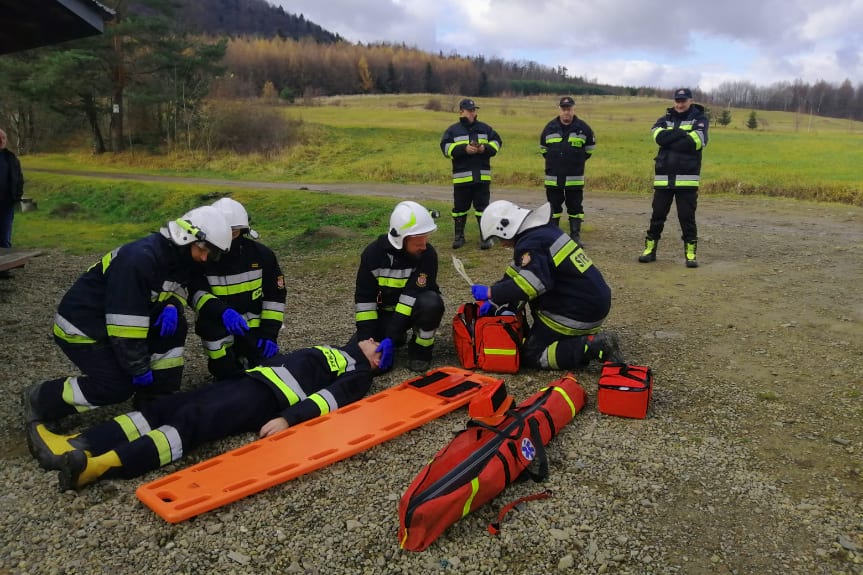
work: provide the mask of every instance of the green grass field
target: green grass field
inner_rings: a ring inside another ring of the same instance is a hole
[[[38,202],[40,210],[17,215],[15,233],[17,246],[61,247],[79,252],[107,249],[150,231],[189,208],[209,201],[217,191],[205,186],[142,183],[28,172],[28,168],[161,174],[259,181],[325,182],[384,182],[449,185],[450,164],[439,151],[440,134],[456,119],[457,96],[407,95],[321,98],[314,106],[282,106],[279,111],[301,121],[305,143],[273,157],[180,153],[153,155],[138,151],[98,156],[81,153],[28,155],[21,158],[27,181],[27,195]],[[731,126],[712,128],[704,159],[702,194],[756,194],[863,205],[863,123],[777,112],[757,112],[760,126],[756,131],[744,127],[750,111],[733,109]],[[276,248],[312,250],[334,258],[339,250],[330,248],[372,238],[384,226],[392,202],[385,199],[338,197],[339,212],[333,212],[331,198],[298,192],[242,190],[233,192],[235,198],[250,205],[250,213],[267,214],[262,226]],[[587,167],[587,190],[651,195],[654,148],[648,131],[670,102],[653,98],[576,97],[576,113],[591,125],[597,135],[597,150]],[[542,191],[543,162],[538,150],[538,137],[543,125],[557,113],[556,97],[479,99],[480,118],[495,127],[504,141],[502,152],[493,160],[494,186]],[[267,229],[267,222],[291,221],[290,227]],[[339,230],[349,227],[357,231],[350,238],[339,234]],[[444,112],[425,109],[433,99]],[[429,206],[447,211],[450,206]]]

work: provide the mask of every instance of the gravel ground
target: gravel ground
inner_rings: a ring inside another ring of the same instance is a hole
[[[647,420],[604,417],[595,408],[597,366],[576,375],[588,394],[588,406],[550,443],[551,475],[543,486],[527,481],[507,488],[503,496],[453,526],[423,554],[398,550],[398,499],[421,467],[467,421],[464,409],[346,460],[178,525],[169,525],[136,500],[136,486],[249,441],[253,436],[237,437],[197,450],[179,463],[136,480],[106,480],[79,492],[58,493],[56,473],[42,471],[27,453],[21,421],[20,390],[28,384],[75,371],[51,341],[50,328],[56,303],[75,277],[102,254],[74,258],[51,250],[0,282],[0,458],[0,574],[270,573],[345,574],[436,573],[471,574],[617,573],[624,574],[863,574],[863,433],[863,383],[860,376],[863,306],[863,212],[861,208],[753,198],[703,198],[699,210],[701,268],[685,269],[677,222],[670,223],[654,264],[636,263],[649,210],[649,198],[588,194],[585,239],[588,251],[615,291],[609,327],[619,332],[630,362],[651,365],[656,378],[654,400]],[[310,262],[280,253],[290,287],[289,318],[279,341],[283,349],[343,341],[352,330],[352,269],[297,272],[311,268]],[[511,254],[501,247],[482,253],[476,247],[476,226],[469,226],[469,245],[458,252],[475,281],[492,281],[500,275]],[[470,292],[448,264],[450,237],[436,237],[448,319]],[[526,370],[505,380],[518,402],[563,373]],[[528,503],[510,515],[498,538],[484,529],[504,503],[547,487],[554,497]],[[184,387],[203,385],[207,378],[202,353],[190,338]],[[126,410],[126,405],[98,410],[61,423],[64,429],[89,424]],[[447,324],[441,331],[436,365],[457,365]],[[413,376],[401,367],[374,383],[379,390]],[[404,197],[446,197],[446,190],[402,188]],[[495,192],[495,198],[519,196],[514,192]]]

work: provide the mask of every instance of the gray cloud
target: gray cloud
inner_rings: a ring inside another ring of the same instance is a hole
[[[613,84],[672,86],[687,84],[709,89],[722,81],[745,80],[760,84],[799,78],[812,82],[821,79],[837,83],[847,77],[856,83],[863,81],[863,53],[859,23],[863,21],[863,0],[726,0],[722,2],[681,3],[653,0],[474,0],[468,3],[456,0],[326,0],[269,0],[353,41],[366,43],[380,41],[408,44],[427,51],[500,57],[509,60],[533,60],[549,66],[565,66],[571,73]]]

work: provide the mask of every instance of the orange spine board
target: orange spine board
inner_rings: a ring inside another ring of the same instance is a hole
[[[402,434],[467,404],[484,386],[499,383],[499,379],[452,367],[442,367],[324,415],[292,427],[271,437],[261,439],[140,486],[136,491],[138,499],[168,522],[176,523],[334,463]]]

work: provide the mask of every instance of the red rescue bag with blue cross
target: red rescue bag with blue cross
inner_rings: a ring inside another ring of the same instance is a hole
[[[493,425],[474,419],[422,469],[402,497],[399,506],[400,525],[399,534],[400,547],[412,551],[423,551],[452,524],[492,500],[509,485],[525,474],[540,482],[549,472],[544,446],[584,407],[585,393],[571,372],[542,389],[519,405],[506,411],[500,422]]]

